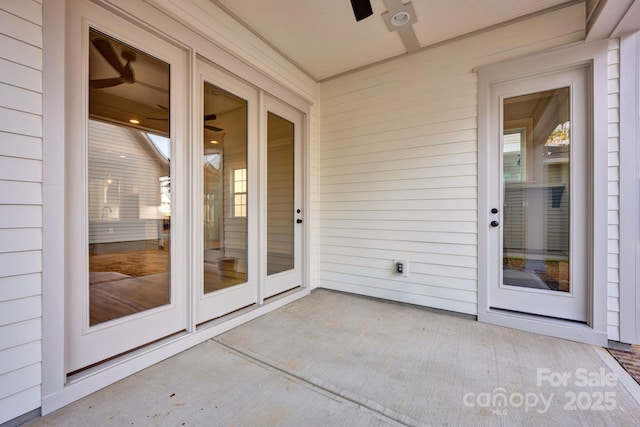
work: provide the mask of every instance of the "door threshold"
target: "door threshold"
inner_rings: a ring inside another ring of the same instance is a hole
[[[507,315],[511,314],[512,315],[524,318],[536,319],[553,323],[569,325],[583,325],[588,327],[587,321],[580,321],[539,314],[535,314],[513,310],[505,309],[504,308],[490,307],[490,312],[501,313]]]
[[[494,308],[490,308],[484,313],[478,312],[478,321],[486,323],[539,334],[603,347],[607,346],[608,340],[606,331],[597,331],[586,323],[524,313]]]

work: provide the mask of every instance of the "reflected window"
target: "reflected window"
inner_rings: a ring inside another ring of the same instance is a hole
[[[238,169],[233,171],[233,182],[234,204],[234,217],[246,217],[247,213],[247,195],[246,191],[247,187],[247,183],[246,168]]]

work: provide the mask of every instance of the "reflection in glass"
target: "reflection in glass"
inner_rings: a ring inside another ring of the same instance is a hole
[[[294,217],[294,124],[272,113],[268,113],[267,134],[267,274],[269,275],[293,269],[294,263],[294,231],[293,227]]]
[[[570,150],[570,91],[568,87],[554,90],[504,99],[503,164],[504,201],[503,212],[503,283],[506,285],[564,292],[570,291]]]
[[[89,295],[90,326],[96,324],[170,303],[170,288],[169,284],[171,211],[169,114],[169,65],[143,52],[92,29],[90,33],[88,155]]]
[[[247,278],[247,102],[240,98],[213,85],[205,82],[204,86],[203,151],[203,207],[204,267],[204,294],[246,282]]]

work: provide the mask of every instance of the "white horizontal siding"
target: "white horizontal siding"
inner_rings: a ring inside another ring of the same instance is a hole
[[[42,315],[41,279],[42,261],[42,80],[42,3],[28,0],[10,0],[0,2],[0,424],[40,407]]]
[[[608,258],[607,282],[608,280],[607,322],[608,338],[615,341],[620,339],[619,260],[620,253],[619,246],[620,231],[619,226],[620,187],[619,180],[620,173],[619,168],[620,163],[619,152],[620,148],[619,133],[619,113],[620,85],[619,81],[620,73],[620,50],[619,39],[609,40],[608,65],[608,168]]]
[[[472,71],[474,67],[526,54],[580,40],[584,33],[584,5],[576,5],[552,13],[323,82],[321,87],[320,208],[320,286],[472,314],[477,314],[477,77]],[[408,260],[408,278],[393,273],[393,261],[397,259]]]

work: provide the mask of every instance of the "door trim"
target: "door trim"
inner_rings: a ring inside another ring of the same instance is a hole
[[[478,320],[484,322],[596,345],[607,345],[607,227],[602,225],[607,223],[607,104],[601,100],[607,100],[607,40],[594,43],[583,43],[556,49],[514,60],[479,67],[474,70],[478,73],[479,102],[478,107],[478,288]],[[539,316],[523,315],[490,308],[489,230],[490,214],[489,198],[490,192],[489,179],[490,131],[491,109],[490,88],[495,84],[531,77],[535,77],[584,65],[589,67],[588,98],[599,102],[591,102],[587,124],[591,132],[587,156],[588,168],[592,173],[587,178],[587,228],[589,232],[587,261],[588,313],[587,325],[575,322],[554,320]]]

